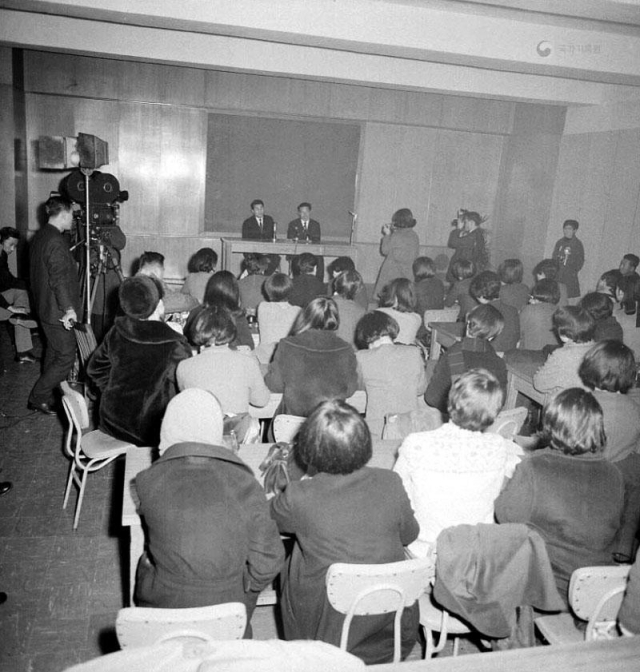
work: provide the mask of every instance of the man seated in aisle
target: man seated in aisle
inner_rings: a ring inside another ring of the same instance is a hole
[[[616,274],[618,283],[623,277],[632,276],[640,277],[639,276],[636,269],[640,263],[640,258],[636,255],[632,253],[628,253],[623,256],[618,269],[614,269],[610,272]]]
[[[16,250],[21,234],[13,227],[2,227],[0,231],[0,321],[8,320],[14,327],[16,354],[16,360],[20,363],[32,363],[38,361],[32,351],[33,346],[30,329],[36,328],[37,324],[30,315],[30,306],[26,283],[22,280],[14,277],[9,268],[8,257]]]
[[[116,318],[115,323],[89,361],[87,373],[100,390],[99,428],[116,438],[142,446],[158,446],[161,422],[167,405],[177,392],[176,371],[179,362],[191,356],[191,349],[185,337],[177,333],[163,322],[164,310],[161,284],[156,278],[143,275],[125,279],[119,289],[120,304],[125,316]]]
[[[256,199],[251,202],[251,208],[253,215],[245,220],[242,225],[242,238],[246,240],[273,240],[274,234],[274,221],[272,217],[265,214],[264,202],[260,199]]]
[[[505,352],[516,348],[520,337],[520,324],[518,311],[514,306],[504,303],[500,298],[501,282],[499,276],[491,271],[483,271],[474,277],[470,285],[470,294],[480,305],[491,305],[499,311],[504,320],[504,328],[496,337],[492,344],[495,352]]]
[[[323,282],[316,276],[318,261],[315,255],[308,253],[304,253],[293,259],[292,263],[293,277],[293,285],[289,300],[292,305],[296,305],[303,308],[317,297],[326,295],[326,288]]]
[[[189,294],[171,290],[167,286],[164,280],[165,269],[164,264],[165,257],[161,253],[150,251],[146,251],[139,257],[139,265],[137,275],[153,276],[159,280],[162,285],[163,293],[164,312],[168,315],[190,311],[198,305],[198,300]]]

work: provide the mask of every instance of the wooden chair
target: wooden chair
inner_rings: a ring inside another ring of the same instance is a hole
[[[565,613],[543,616],[536,619],[535,624],[538,630],[550,644],[566,644],[610,638],[606,635],[615,625],[617,614],[623,601],[630,565],[612,565],[579,568],[572,573],[569,588],[569,602],[575,616],[587,622],[587,627],[584,634],[575,627],[573,614]]]
[[[501,435],[505,439],[513,441],[526,421],[528,413],[528,409],[524,407],[518,407],[513,409],[501,411],[492,425],[485,431]]]
[[[275,417],[273,423],[273,431],[276,442],[282,442],[291,443],[297,434],[306,417],[282,414]]]
[[[116,633],[121,648],[150,646],[174,639],[186,640],[195,639],[208,642],[241,639],[245,632],[247,620],[245,604],[238,602],[203,607],[172,609],[131,607],[121,609],[118,613],[116,621]]]
[[[85,432],[89,427],[89,417],[86,403],[84,397],[78,392],[73,390],[65,380],[61,385],[63,393],[62,402],[69,424],[65,442],[65,451],[70,460],[69,474],[64,496],[63,509],[67,506],[72,484],[75,483],[78,488],[78,497],[74,519],[73,529],[77,529],[88,474],[97,471],[106,466],[119,456],[124,454],[133,444],[116,439],[99,430]]]
[[[330,566],[326,578],[327,593],[330,604],[338,611],[346,615],[341,634],[340,648],[347,651],[349,630],[352,619],[357,615],[374,615],[395,612],[394,631],[394,663],[400,662],[401,652],[401,620],[403,609],[412,605],[427,588],[434,574],[434,561],[430,557],[383,564],[358,564],[336,563]]]

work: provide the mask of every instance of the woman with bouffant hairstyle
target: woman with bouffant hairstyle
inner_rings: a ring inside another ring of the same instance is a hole
[[[625,491],[623,479],[616,467],[604,459],[603,452],[606,439],[601,407],[592,394],[580,388],[569,388],[554,396],[544,408],[542,440],[547,446],[521,462],[495,503],[496,519],[501,523],[524,523],[536,529],[544,538],[559,592],[566,602],[571,572],[580,567],[612,564],[614,552],[624,551],[619,546],[618,536],[625,510]]]
[[[404,547],[415,539],[419,528],[399,476],[390,470],[365,466],[372,454],[371,436],[364,421],[357,411],[344,402],[335,400],[322,402],[312,412],[297,434],[296,459],[311,478],[291,482],[284,492],[271,500],[271,513],[281,533],[295,535],[294,547],[282,576],[283,584],[280,604],[285,638],[319,640],[339,646],[344,616],[331,607],[327,599],[326,572],[332,563],[378,564],[401,561],[405,558]],[[392,660],[394,613],[378,616],[357,616],[350,625],[348,650],[368,664],[383,663]],[[403,611],[401,632],[403,658],[410,651],[417,638],[418,614],[417,603]]]

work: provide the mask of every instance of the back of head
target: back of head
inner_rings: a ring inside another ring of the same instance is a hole
[[[69,212],[72,208],[71,202],[67,199],[61,196],[52,196],[45,202],[45,209],[46,213],[49,218],[54,218],[63,212]]]
[[[231,272],[227,271],[219,271],[210,277],[205,288],[204,303],[211,305],[221,305],[225,307],[233,313],[235,313],[240,310],[240,294],[237,280]]]
[[[298,263],[300,274],[309,274],[314,272],[318,264],[318,260],[316,256],[310,253],[304,253],[298,256]]]
[[[501,333],[504,327],[504,319],[500,311],[493,306],[486,304],[476,306],[466,317],[467,331],[467,336],[484,340],[491,340]]]
[[[499,275],[491,271],[483,271],[474,277],[470,285],[470,295],[477,300],[482,299],[488,301],[498,300],[501,286]]]
[[[595,322],[589,313],[581,307],[575,306],[563,306],[556,309],[552,317],[553,326],[559,337],[568,339],[576,343],[586,343],[592,340],[595,332]]]
[[[636,363],[633,351],[621,342],[616,340],[603,340],[595,344],[585,355],[580,365],[578,372],[583,384],[592,390],[601,390],[624,393],[628,392],[634,384],[636,376]]]
[[[310,302],[298,315],[291,330],[291,335],[296,335],[312,329],[320,330],[333,331],[337,330],[339,326],[339,315],[337,306],[334,300],[328,297],[317,297]]]
[[[399,326],[396,320],[386,313],[379,311],[373,311],[364,315],[358,322],[356,327],[355,338],[356,345],[360,349],[365,349],[372,343],[374,343],[384,337],[388,337],[392,340],[396,339],[399,332]]]
[[[611,270],[602,274],[599,279],[596,288],[598,292],[606,293],[606,295],[615,299],[616,291],[620,274],[618,270]]]
[[[198,250],[190,259],[188,265],[188,272],[193,273],[202,272],[209,273],[215,270],[218,259],[217,253],[211,248],[206,247]]]
[[[362,416],[353,408],[341,400],[329,400],[320,403],[312,412],[300,429],[296,443],[296,461],[310,473],[349,474],[365,466],[372,456],[372,444],[369,430]]]
[[[599,322],[613,315],[613,303],[607,295],[596,292],[591,292],[583,296],[578,305],[591,315],[595,322]]]
[[[414,218],[411,210],[407,208],[403,208],[398,210],[393,214],[392,219],[392,224],[397,228],[412,228],[416,226],[416,221]]]
[[[413,262],[412,269],[415,282],[425,279],[428,279],[434,277],[436,273],[435,265],[433,261],[430,257],[423,256],[418,258]]]
[[[498,269],[498,274],[501,281],[506,284],[510,284],[521,283],[523,278],[523,267],[522,262],[518,259],[505,259],[500,265]]]
[[[221,445],[223,434],[223,415],[222,410],[215,396],[208,391],[196,388],[190,388],[181,392],[170,401],[166,409],[161,426],[159,450],[160,456],[171,446],[181,443],[191,442],[215,445]]]
[[[504,403],[504,393],[498,379],[491,373],[485,369],[472,369],[461,375],[453,384],[449,393],[448,402],[448,412],[451,422],[460,427],[472,431],[483,431],[493,423]]]
[[[7,239],[14,239],[19,240],[21,236],[18,230],[12,227],[7,226],[0,228],[0,243],[4,243]]]
[[[274,273],[267,277],[263,285],[263,292],[270,302],[282,302],[287,301],[292,289],[293,285],[291,278],[283,273]]]
[[[474,261],[461,259],[453,262],[451,269],[453,276],[459,281],[471,278],[476,274],[476,267]]]
[[[363,282],[361,275],[356,271],[345,271],[336,278],[333,283],[333,288],[334,292],[345,299],[353,300],[359,290],[361,289]]]
[[[544,259],[534,267],[533,273],[534,277],[543,276],[547,279],[557,280],[559,269],[558,262],[554,259]]]
[[[230,311],[222,305],[205,305],[198,309],[194,318],[188,322],[188,327],[185,334],[190,342],[195,346],[224,345],[230,343],[236,338],[237,332],[235,320]]]
[[[120,305],[124,313],[130,318],[142,320],[149,318],[155,311],[163,294],[162,287],[160,283],[155,277],[142,275],[126,278],[119,287],[119,295]]]
[[[545,407],[543,412],[541,440],[551,448],[568,455],[579,455],[587,453],[601,453],[607,440],[604,429],[602,408],[598,402],[591,393],[580,388],[570,388],[560,392],[551,399]]]
[[[536,282],[531,292],[531,297],[541,302],[556,305],[560,299],[560,291],[558,283],[554,280],[545,278]]]
[[[356,271],[355,265],[353,261],[350,257],[346,256],[342,256],[338,257],[329,264],[328,269],[330,277],[334,276],[346,271]]]
[[[164,263],[165,257],[161,253],[152,251],[145,251],[140,257],[138,261],[138,273],[143,273],[149,276],[148,270],[157,267],[164,271]]]
[[[249,275],[264,275],[269,265],[269,260],[264,255],[258,254],[247,254],[244,260],[244,267]]]
[[[416,307],[416,301],[413,282],[405,278],[396,278],[385,285],[382,289],[379,296],[379,307],[393,307],[400,312],[414,312]]]

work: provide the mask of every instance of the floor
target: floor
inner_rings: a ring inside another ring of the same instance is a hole
[[[128,534],[120,526],[120,504],[122,495],[123,463],[118,461],[90,477],[77,532],[72,527],[76,495],[75,490],[65,511],[62,506],[68,464],[63,453],[63,418],[33,413],[26,409],[27,396],[38,375],[38,364],[15,364],[7,331],[0,327],[0,352],[3,356],[5,371],[0,377],[0,481],[11,480],[14,488],[0,499],[0,590],[8,594],[8,601],[0,607],[0,670],[14,672],[58,672],[71,665],[118,649],[114,628],[116,613],[123,605],[123,582],[128,554]],[[277,636],[273,608],[260,607],[252,620],[255,638],[265,639]],[[477,652],[472,643],[462,641],[461,653]],[[419,642],[409,658],[417,660],[422,656]],[[450,644],[442,655],[450,655]]]

